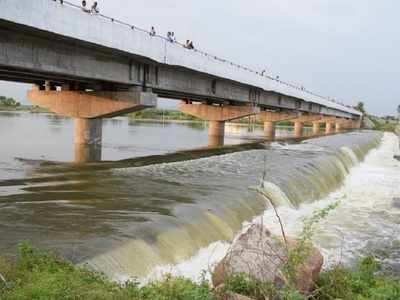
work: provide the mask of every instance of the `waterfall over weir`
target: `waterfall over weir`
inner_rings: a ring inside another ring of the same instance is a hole
[[[282,144],[276,143],[266,146],[266,150],[254,150],[190,161],[167,164],[154,165],[133,169],[116,170],[113,174],[128,180],[133,176],[142,176],[157,181],[167,181],[174,184],[175,193],[180,195],[182,201],[171,210],[171,214],[158,218],[149,224],[144,223],[137,232],[137,237],[126,239],[117,246],[105,252],[83,261],[115,278],[122,280],[133,276],[138,277],[146,276],[159,266],[175,264],[192,256],[200,249],[216,241],[230,241],[241,228],[244,221],[248,221],[268,210],[267,200],[254,191],[265,172],[264,192],[275,204],[296,208],[301,204],[313,202],[326,196],[340,186],[352,167],[361,162],[366,154],[380,143],[381,134],[373,132],[356,132],[346,134],[310,140],[299,144]],[[193,197],[190,202],[186,197]]]

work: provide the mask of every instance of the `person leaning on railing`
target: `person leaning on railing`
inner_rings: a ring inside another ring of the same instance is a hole
[[[95,1],[92,6],[91,9],[91,13],[94,14],[98,14],[100,11],[99,10],[97,1]]]
[[[194,46],[192,41],[188,40],[186,42],[185,48],[190,49],[190,50],[194,49]]]
[[[90,11],[87,7],[87,4],[85,0],[83,0],[82,3],[82,11],[87,12],[85,13],[90,13]]]

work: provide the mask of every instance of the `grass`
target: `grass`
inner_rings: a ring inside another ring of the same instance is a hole
[[[87,300],[102,299],[106,300],[110,299],[155,300],[215,300],[215,296],[209,291],[208,283],[204,282],[199,284],[183,278],[173,278],[169,276],[160,281],[154,282],[143,287],[134,282],[122,285],[109,281],[103,274],[89,270],[83,267],[75,267],[70,263],[58,257],[52,252],[35,249],[28,244],[20,244],[16,262],[11,262],[5,259],[0,259],[0,272],[7,282],[0,281],[0,299],[8,300],[61,299],[83,299]]]
[[[5,282],[0,279],[0,299],[9,300],[85,299],[152,300],[218,300],[221,292],[210,289],[209,284],[205,279],[197,283],[181,277],[166,276],[163,280],[153,282],[141,287],[136,282],[132,282],[120,285],[107,279],[103,274],[89,270],[84,267],[77,267],[51,252],[34,248],[28,244],[24,243],[19,246],[17,257],[14,263],[1,257],[0,262],[0,273],[4,277]],[[300,294],[295,290],[283,287],[278,289],[272,285],[255,281],[241,274],[226,279],[224,290],[238,293],[249,296],[256,300],[262,300],[274,297],[283,300],[330,300],[334,299],[349,300],[400,300],[400,279],[380,273],[380,265],[373,257],[367,257],[360,260],[354,268],[348,268],[341,265],[337,265],[321,274],[314,292],[308,297]]]

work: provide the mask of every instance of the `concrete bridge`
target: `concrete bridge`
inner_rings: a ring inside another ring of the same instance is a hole
[[[0,0],[0,79],[34,84],[27,98],[33,103],[58,114],[75,118],[75,139],[77,160],[84,160],[92,156],[92,146],[101,144],[102,129],[102,119],[156,106],[159,97],[182,100],[178,108],[185,113],[209,121],[210,146],[223,144],[225,122],[257,114],[264,123],[266,138],[273,139],[275,134],[275,123],[289,119],[294,125],[294,136],[301,137],[305,123],[313,124],[313,134],[320,134],[320,124],[325,123],[326,134],[360,127],[362,114],[354,109],[338,103],[301,88],[195,49],[190,51],[178,43],[172,43],[160,36],[151,36],[148,32],[126,23],[98,14],[94,15],[86,13],[68,1],[38,0]],[[98,158],[99,152],[95,150],[94,158]]]

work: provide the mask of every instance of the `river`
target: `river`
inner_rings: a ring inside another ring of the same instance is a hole
[[[136,165],[99,163],[82,167],[69,163],[73,160],[72,135],[72,121],[52,115],[1,113],[0,118],[0,136],[2,140],[0,154],[0,253],[13,253],[18,242],[30,239],[34,245],[54,249],[75,263],[86,264],[118,279],[153,276],[166,271],[194,278],[223,256],[232,238],[247,227],[250,222],[263,222],[274,231],[279,230],[274,217],[265,198],[255,191],[263,175],[265,193],[277,205],[289,234],[295,234],[301,227],[301,218],[309,215],[315,209],[340,200],[339,207],[320,224],[314,241],[323,253],[328,265],[338,260],[350,261],[355,254],[376,250],[386,250],[384,259],[393,267],[399,256],[397,235],[399,207],[392,202],[400,193],[400,163],[392,158],[398,149],[398,138],[392,134],[382,134],[370,131],[354,132],[292,143],[279,142],[265,143],[254,149],[184,161],[148,163]],[[159,154],[168,154],[178,150],[205,147],[207,143],[207,133],[203,125],[130,122],[124,117],[104,122],[103,160],[115,160]],[[228,129],[227,144],[236,144],[260,139],[261,129],[250,130],[246,127]]]

